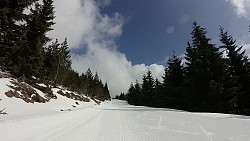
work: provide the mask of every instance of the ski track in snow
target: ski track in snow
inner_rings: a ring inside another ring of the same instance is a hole
[[[250,141],[250,119],[245,119],[233,118],[220,114],[207,114],[183,112],[165,109],[161,109],[145,107],[137,107],[129,105],[122,101],[114,100],[111,102],[99,105],[95,105],[84,108],[66,112],[58,112],[51,114],[47,114],[25,118],[12,120],[8,120],[8,118],[0,119],[0,141],[80,141]]]

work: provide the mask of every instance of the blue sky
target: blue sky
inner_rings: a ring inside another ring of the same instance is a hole
[[[235,14],[233,6],[225,0],[153,0],[113,0],[109,6],[102,9],[103,13],[111,15],[116,12],[120,13],[125,18],[125,22],[121,36],[116,41],[118,48],[118,50],[126,54],[127,58],[134,64],[144,63],[148,65],[155,63],[163,63],[168,56],[175,50],[177,54],[184,54],[187,43],[190,39],[192,27],[192,22],[197,21],[201,26],[206,28],[208,32],[208,37],[212,38],[215,43],[218,43],[218,36],[219,32],[218,29],[220,25],[222,26],[232,34],[235,38],[240,39],[244,36],[248,35],[248,25],[250,25],[250,21],[243,17],[240,17]],[[167,32],[168,27],[170,31]]]
[[[166,61],[174,49],[177,55],[184,55],[187,43],[191,38],[192,22],[197,21],[202,27],[206,28],[208,32],[207,36],[212,39],[212,43],[219,44],[219,26],[223,26],[236,39],[238,44],[243,46],[246,51],[247,55],[250,55],[250,35],[247,28],[250,24],[250,0],[70,0],[54,0],[55,12],[55,24],[52,31],[47,35],[55,39],[57,38],[61,42],[67,37],[70,50],[71,50],[72,68],[80,73],[85,72],[89,67],[93,72],[97,71],[103,82],[107,81],[113,97],[121,92],[126,92],[131,83],[137,80],[140,82],[143,74],[150,68],[153,76],[161,80],[164,72]]]

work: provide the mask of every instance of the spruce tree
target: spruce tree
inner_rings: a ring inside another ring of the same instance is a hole
[[[217,109],[218,105],[218,92],[213,90],[218,89],[222,80],[223,68],[222,53],[218,51],[220,50],[214,46],[216,45],[210,43],[210,39],[206,37],[206,32],[205,28],[200,27],[195,21],[193,24],[192,38],[192,42],[188,44],[186,56],[186,61],[187,59],[186,66],[188,83],[189,95],[186,100],[187,100],[189,105],[190,110],[198,110],[213,111]]]
[[[163,100],[162,96],[164,95],[163,90],[163,86],[161,82],[160,83],[159,79],[156,78],[155,81],[155,85],[154,83],[155,89],[154,87],[155,91],[153,97],[153,105],[156,107],[164,107],[162,106],[166,103],[164,102],[160,102]]]
[[[94,88],[93,84],[92,79],[93,81],[93,76],[92,72],[90,68],[89,67],[85,74],[86,75],[86,79],[87,91],[87,95],[92,97],[93,95],[92,90],[93,92],[93,86]]]
[[[152,106],[153,103],[152,99],[155,94],[154,87],[154,79],[150,70],[148,70],[146,75],[143,75],[142,91],[141,89],[142,95],[143,103],[148,106]]]
[[[5,0],[1,0],[0,9],[0,67],[5,70],[9,71],[16,76],[18,76],[22,75],[22,70],[21,68],[22,64],[21,58],[22,60],[24,56],[20,53],[23,49],[27,47],[27,29],[25,23],[27,16],[23,11],[37,0]]]
[[[111,100],[110,92],[108,87],[108,83],[106,82],[104,86],[104,100]]]
[[[60,57],[59,58],[60,47],[60,43],[59,45],[57,38],[55,42],[54,42],[46,48],[45,47],[44,59],[44,63],[46,70],[45,76],[47,76],[46,80],[47,78],[50,81],[55,81],[55,79],[54,79],[56,75],[57,69],[59,65]]]
[[[174,54],[169,58],[168,63],[167,61],[168,66],[165,70],[165,73],[163,77],[163,89],[164,93],[163,97],[166,99],[166,103],[167,107],[175,108],[179,108],[182,107],[183,101],[182,102],[183,94],[183,86],[182,88],[184,81],[184,68],[181,63],[182,63],[182,60]]]
[[[44,48],[47,42],[51,40],[50,38],[46,36],[46,33],[51,30],[52,30],[51,26],[54,24],[53,19],[55,18],[54,13],[53,1],[51,0],[43,0],[41,5],[39,2],[36,2],[34,8],[30,8],[30,13],[27,20],[27,27],[28,31],[27,32],[27,36],[28,46],[23,52],[26,56],[24,64],[29,64],[28,66],[26,65],[27,67],[23,67],[25,75],[30,76],[35,75],[33,76],[42,77],[43,72],[45,72],[43,62],[44,64],[44,55],[43,57],[44,52]]]
[[[70,50],[68,48],[67,40],[66,37],[63,43],[62,42],[59,49],[57,53],[56,51],[57,56],[56,54],[58,60],[58,64],[56,66],[56,74],[54,80],[58,82],[62,82],[61,83],[65,80],[65,78],[67,75],[67,70],[71,70],[71,61]]]
[[[227,57],[227,67],[229,71],[228,72],[232,78],[231,83],[231,88],[230,92],[224,94],[229,95],[229,96],[227,105],[230,106],[230,110],[235,109],[233,110],[240,109],[249,109],[250,107],[250,93],[249,95],[250,89],[249,87],[250,83],[250,69],[248,57],[245,55],[245,51],[242,51],[242,47],[238,47],[236,44],[236,40],[234,40],[230,34],[229,36],[227,31],[226,33],[223,28],[220,28],[220,40],[223,45],[220,47],[226,49]]]
[[[131,84],[126,95],[126,100],[128,103],[129,104],[133,105],[137,102],[135,102],[135,96],[134,98],[135,94],[134,96],[135,88],[133,84],[132,82]]]
[[[67,76],[67,71],[68,73],[71,69],[70,51],[69,51],[67,43],[67,39],[65,39],[65,41],[59,45],[58,40],[57,40],[50,45],[45,49],[44,58],[44,64],[46,72],[45,74],[46,78],[47,79],[55,84],[57,83],[62,84],[65,80]]]
[[[139,83],[137,79],[134,85],[134,94],[133,92],[134,101],[135,105],[145,105],[143,99],[144,101],[144,98],[141,92],[142,89],[140,84]]]

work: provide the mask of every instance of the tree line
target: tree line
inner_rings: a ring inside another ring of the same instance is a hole
[[[234,114],[241,114],[250,115],[250,63],[248,58],[245,54],[245,51],[240,47],[236,45],[236,40],[233,39],[231,35],[220,26],[219,35],[221,46],[217,46],[211,43],[211,39],[207,37],[206,33],[207,33],[206,29],[194,22],[193,25],[193,29],[191,35],[191,40],[187,45],[185,56],[185,61],[174,53],[168,60],[163,77],[163,82],[153,78],[150,69],[143,76],[141,85],[137,82],[131,84],[126,94],[123,93],[119,96],[115,97],[119,99],[125,99],[129,104],[156,107],[160,107],[178,109],[190,111],[227,113]]]
[[[85,73],[80,74],[72,69],[71,64],[71,58],[66,37],[63,43],[59,43],[57,39],[53,41],[53,39],[47,36],[47,33],[52,30],[52,25],[54,25],[55,11],[54,12],[53,0],[1,0],[0,7],[0,69],[11,73],[14,77],[18,78],[23,77],[29,84],[38,81],[55,86],[61,85],[70,89],[70,90],[85,94],[89,96],[103,100],[110,99],[110,96],[107,84],[103,84],[97,73],[93,75],[90,69]]]

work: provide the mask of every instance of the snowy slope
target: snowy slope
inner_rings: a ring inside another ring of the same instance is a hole
[[[137,107],[129,105],[122,101],[114,100],[111,102],[105,102],[100,105],[97,105],[92,102],[86,103],[82,103],[74,109],[72,106],[76,101],[58,96],[58,100],[53,100],[48,103],[42,104],[29,104],[17,99],[11,99],[5,96],[1,90],[9,88],[3,85],[3,80],[0,79],[0,98],[3,99],[0,103],[0,107],[6,107],[7,115],[0,115],[0,141],[85,141],[250,141],[250,118],[242,116],[220,114],[198,113],[193,113],[177,111],[166,109],[143,107]],[[61,108],[71,108],[73,111],[60,111]],[[4,79],[5,83],[9,83],[7,79]]]
[[[7,78],[0,78],[0,99],[2,99],[0,102],[0,110],[1,110],[6,107],[5,111],[8,115],[0,115],[0,119],[5,120],[20,119],[24,119],[32,117],[36,117],[53,114],[60,113],[62,108],[62,110],[67,110],[69,109],[74,110],[84,108],[95,105],[95,103],[91,101],[91,102],[77,102],[81,105],[77,105],[75,100],[70,99],[60,95],[56,92],[60,89],[54,88],[52,89],[54,94],[56,94],[57,98],[58,99],[52,99],[48,102],[44,103],[37,103],[31,104],[33,103],[27,103],[20,99],[7,97],[5,94],[8,90],[13,90],[7,85],[13,85],[10,83],[11,79]],[[37,93],[41,95],[41,96],[44,95],[41,91],[37,90]]]

